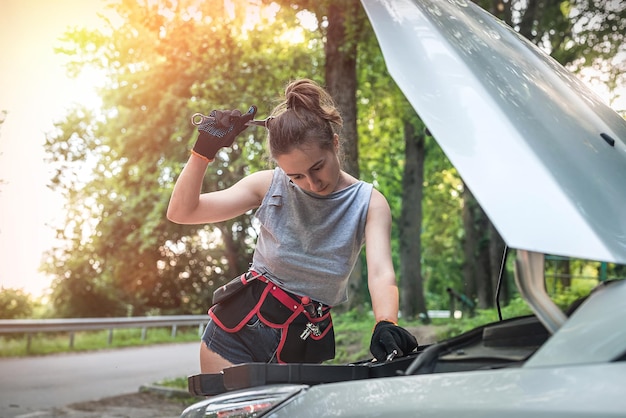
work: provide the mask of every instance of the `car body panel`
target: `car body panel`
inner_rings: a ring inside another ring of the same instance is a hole
[[[525,363],[523,367],[541,367],[609,362],[626,355],[626,325],[624,321],[626,317],[626,280],[610,283],[598,289],[572,314],[561,328]]]
[[[609,284],[589,297],[563,326],[522,367],[495,370],[446,373],[364,380],[314,386],[272,414],[274,418],[296,416],[300,418],[326,416],[332,411],[332,416],[351,417],[411,416],[428,417],[497,417],[610,417],[625,416],[626,412],[626,361],[622,360],[626,353],[626,329],[622,320],[626,317],[626,281]],[[620,356],[622,361],[612,362]]]
[[[546,369],[509,369],[455,373],[448,373],[356,381],[314,386],[277,409],[267,416],[274,418],[290,417],[313,418],[333,416],[348,417],[403,417],[436,418],[445,417],[482,418],[495,417],[520,418],[535,417],[550,418],[595,417],[623,417],[626,410],[626,398],[623,392],[624,387],[613,383],[623,380],[626,372],[626,361],[619,364],[563,367]]]
[[[468,0],[362,0],[374,29],[391,75],[458,171],[509,247],[536,252],[603,261],[626,262],[626,122],[578,80],[553,60],[509,28]],[[606,134],[615,141],[612,147],[600,134]]]

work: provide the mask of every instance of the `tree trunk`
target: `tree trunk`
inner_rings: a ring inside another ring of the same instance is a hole
[[[347,33],[360,33],[355,26],[359,21],[355,18],[359,11],[359,2],[354,0],[331,1],[328,10],[328,23],[325,47],[325,75],[326,87],[340,110],[343,120],[343,128],[341,134],[345,156],[343,169],[355,177],[359,178],[358,154],[357,117],[356,95],[357,83],[356,61],[357,43],[355,39],[350,39]],[[346,307],[348,309],[362,305],[366,299],[362,290],[364,281],[362,263],[357,263],[349,279],[349,285],[350,299]]]
[[[464,185],[463,194],[463,207],[462,212],[464,231],[463,247],[464,257],[463,268],[464,286],[463,290],[466,296],[473,300],[476,298],[476,279],[475,266],[476,242],[474,224],[473,205],[475,204],[475,200],[466,185]]]
[[[331,1],[328,11],[328,24],[325,47],[325,75],[326,87],[340,109],[343,120],[342,138],[344,142],[343,147],[345,153],[344,168],[348,173],[358,178],[360,173],[358,163],[357,106],[356,101],[357,79],[356,65],[357,47],[357,40],[348,38],[348,31],[359,31],[355,26],[358,21],[355,17],[358,11],[359,3],[353,0]]]
[[[428,315],[423,290],[423,278],[421,272],[421,239],[423,186],[424,178],[425,140],[423,132],[417,132],[411,121],[405,121],[404,126],[405,148],[405,164],[403,176],[403,184],[402,209],[400,223],[400,263],[401,302],[400,309],[404,319],[413,319],[418,314]]]
[[[498,288],[498,282],[500,279],[500,273],[502,269],[502,274],[500,286],[500,293],[499,298],[500,302],[506,304],[509,300],[509,292],[507,272],[505,266],[503,266],[505,245],[504,241],[495,228],[493,224],[489,221],[489,235],[490,239],[489,243],[490,265],[490,272],[494,304],[495,302],[496,291]]]
[[[465,234],[465,238],[463,243],[464,253],[464,268],[465,294],[472,299],[476,299],[478,308],[487,309],[495,306],[495,293],[505,245],[503,240],[467,187],[464,185],[464,195],[463,219]],[[501,291],[506,291],[506,276],[504,276]]]
[[[477,306],[481,309],[486,309],[494,306],[491,276],[489,245],[489,227],[490,223],[482,209],[475,200],[474,209],[474,217],[475,233],[477,254],[475,255],[476,265],[475,269],[476,291],[478,301]]]
[[[570,259],[569,258],[561,260],[558,264],[559,266],[559,275],[561,283],[563,289],[569,289],[571,286],[571,268]]]

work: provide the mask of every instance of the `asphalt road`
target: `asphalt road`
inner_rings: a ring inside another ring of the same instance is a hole
[[[8,358],[0,359],[0,418],[12,418],[42,410],[64,406],[72,403],[96,400],[103,398],[137,392],[140,386],[152,384],[164,379],[177,378],[199,373],[199,343],[190,343],[159,345],[147,347],[118,349],[84,353],[72,353],[24,358]]]

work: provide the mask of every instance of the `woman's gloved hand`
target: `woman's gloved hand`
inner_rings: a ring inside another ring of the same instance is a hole
[[[233,144],[235,137],[245,130],[247,127],[246,123],[254,118],[257,111],[256,106],[251,106],[247,113],[242,115],[239,110],[222,111],[213,109],[206,121],[198,125],[199,136],[191,152],[209,161],[213,160],[218,150],[223,147],[229,147]]]
[[[401,357],[407,355],[419,346],[415,337],[406,330],[390,321],[383,320],[377,323],[373,331],[370,347],[370,350],[374,357],[380,362],[386,361],[387,357],[395,351],[397,357]]]

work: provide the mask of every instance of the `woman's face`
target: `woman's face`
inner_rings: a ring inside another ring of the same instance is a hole
[[[295,148],[290,152],[275,158],[278,165],[297,186],[306,191],[321,195],[328,195],[337,190],[340,185],[341,171],[339,160],[337,155],[338,139],[335,134],[335,146],[333,150],[323,149],[314,143],[303,147]]]

